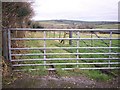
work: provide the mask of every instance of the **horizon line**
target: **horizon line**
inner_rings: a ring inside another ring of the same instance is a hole
[[[82,20],[70,19],[47,19],[39,20],[35,20],[31,19],[34,21],[46,21],[59,20],[63,20],[74,21],[78,21],[91,22],[120,22],[120,21],[116,20]]]

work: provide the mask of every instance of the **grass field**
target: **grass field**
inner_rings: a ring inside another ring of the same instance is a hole
[[[104,25],[96,25],[96,28],[100,28],[107,29],[118,29],[119,26],[120,28],[120,24],[106,24]]]
[[[96,67],[93,65],[57,65],[54,67],[59,69],[57,71],[59,75],[65,75],[69,76],[73,75],[80,76],[78,75],[83,74],[91,78],[98,80],[103,80],[105,81],[111,79],[112,76],[110,75],[105,74],[98,70],[78,70],[77,67],[81,68]],[[106,46],[110,44],[108,43],[111,41],[107,40],[105,41],[106,43],[100,40],[87,40],[85,41],[79,40],[79,46],[82,47],[87,47],[92,45],[93,46],[108,47]],[[65,40],[65,43],[63,44],[58,41],[60,40],[46,40],[46,47],[71,47],[68,40]],[[40,40],[31,40],[24,42],[27,48],[28,47],[43,47],[44,45],[44,41]],[[32,71],[32,72],[28,70],[29,73],[33,74],[37,74],[44,75],[48,73],[44,70],[44,66],[28,66],[26,67],[21,67],[19,68],[26,69],[32,68],[33,69],[38,68],[41,70],[39,71]],[[76,53],[77,51],[77,49],[62,49],[60,50],[56,49],[54,50],[50,49],[45,51],[47,52],[45,53]],[[78,52],[83,53],[94,53],[101,52],[99,53],[109,52],[109,50],[99,49],[92,50],[90,49],[79,49]],[[70,54],[72,55],[48,55],[45,57],[49,58],[75,58],[78,56]],[[79,58],[107,58],[110,56],[108,55],[90,55],[86,54],[88,55],[79,55]],[[59,60],[55,59],[57,60],[46,61],[46,63],[75,63],[78,61],[76,60]],[[27,32],[26,38],[27,37],[36,37],[43,38],[43,31],[42,33],[38,32]],[[37,56],[27,56],[17,57],[15,58],[26,59],[43,59],[44,57],[45,56],[39,55]],[[48,39],[50,37],[52,38],[57,37],[55,38],[63,37],[64,33],[61,33],[61,37],[57,31],[54,35],[54,32],[51,32],[47,33],[47,35]],[[29,64],[44,64],[44,61],[40,61],[40,60],[38,61],[29,61],[19,62],[20,65],[20,63]],[[90,63],[95,62],[107,62],[109,61],[99,60],[80,60],[77,62],[81,63],[88,62]],[[27,50],[21,52],[24,53],[43,53],[43,51],[41,50],[32,50],[26,51]],[[90,38],[91,36],[91,34],[89,33],[80,33],[79,37],[80,36],[82,38]],[[119,44],[118,40],[112,40],[112,46],[118,47],[119,46],[118,42]],[[65,71],[61,70],[61,68],[77,68],[74,70]],[[109,35],[107,34],[98,34],[99,36],[104,37],[109,37]],[[75,47],[77,45],[77,41],[73,40],[72,43],[73,43],[72,47]],[[111,49],[111,51],[118,52],[120,51],[117,49]],[[111,36],[117,38],[118,36],[119,35],[115,34]],[[76,33],[73,33],[73,37],[76,38]],[[92,34],[92,37],[97,38],[96,35]],[[115,74],[117,74],[117,71],[115,70],[112,72]],[[112,56],[111,54],[111,57],[114,57],[119,58],[119,56]],[[107,65],[101,65],[105,67],[109,66]],[[46,68],[50,68],[49,64]],[[66,36],[67,39],[68,35],[68,33]],[[114,61],[115,63],[115,60],[113,60],[110,62]],[[112,65],[115,66],[119,66],[117,65]]]

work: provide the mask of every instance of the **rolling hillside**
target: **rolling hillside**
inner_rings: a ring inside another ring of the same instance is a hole
[[[86,29],[91,28],[104,28],[111,29],[112,28],[117,29],[120,24],[120,22],[115,22],[111,21],[107,22],[109,21],[83,21],[69,20],[42,20],[38,21],[35,21],[38,23],[42,26],[46,28],[88,28]]]

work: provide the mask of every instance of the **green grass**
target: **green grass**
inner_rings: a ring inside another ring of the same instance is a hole
[[[117,29],[118,29],[118,26],[120,26],[120,24],[109,24],[105,25],[96,25],[96,28],[100,28],[107,29],[114,29],[112,28]]]
[[[42,68],[38,68],[40,69],[38,70],[33,71],[28,69],[26,72],[25,70],[25,72],[34,76],[34,75],[45,76],[49,73],[44,69]]]
[[[63,68],[77,68],[77,66],[75,65],[57,65],[54,67],[58,69],[57,71],[60,76],[74,76],[72,75],[78,76],[82,74],[88,76],[89,78],[93,78],[93,79],[106,81],[107,80],[112,78],[110,77],[112,76],[101,73],[99,70],[82,70],[74,69],[76,70],[64,71],[60,69]],[[45,75],[48,73],[44,70],[44,66],[30,66],[28,67],[21,67],[21,69],[28,69],[28,73],[29,72],[34,75]],[[88,47],[90,45],[94,46],[107,47],[107,45],[103,43],[104,42],[100,40],[84,41],[80,40],[79,42],[81,47]],[[46,40],[46,47],[71,47],[69,44],[69,40],[65,40],[65,44],[62,44],[58,41],[60,40]],[[28,40],[30,41],[26,41],[25,44],[26,47],[43,47],[44,41],[38,40]],[[50,49],[51,50],[46,50],[46,53],[76,53],[77,51],[76,49],[72,49],[68,50],[69,49],[56,50],[58,49],[54,50]],[[83,49],[79,49],[80,54],[81,53],[83,53],[94,52],[92,53],[101,52],[109,52],[109,50],[97,49],[93,50]],[[76,58],[76,55],[48,55],[50,56],[45,56],[48,58]],[[46,61],[46,63],[74,63],[78,61],[75,60],[66,60],[68,61],[62,60],[55,60],[53,61]],[[107,56],[101,55],[81,55],[78,57],[85,58],[97,58],[99,57],[104,58],[108,58],[109,56],[108,54]],[[43,38],[43,32],[41,33],[36,32],[32,32],[30,35],[28,31],[26,37],[38,37]],[[21,58],[31,59],[38,58],[43,59],[43,56],[24,56],[20,57],[17,57],[23,59]],[[29,63],[34,64],[42,64],[45,62],[43,61],[28,61],[24,62],[20,62],[25,64]],[[55,37],[59,38],[59,33],[57,32],[56,31],[55,36],[54,36],[54,32],[49,32],[48,34],[47,32],[47,37],[53,37],[51,38]],[[82,60],[78,63],[85,62],[107,62],[103,60],[95,60],[89,61],[91,60],[86,60],[82,61]],[[38,50],[29,50],[24,53],[41,53],[44,51]],[[89,34],[81,33],[80,36],[82,38],[90,38],[91,36],[91,34]],[[118,40],[112,40],[112,46],[116,46],[115,45],[118,47],[119,46],[118,42],[119,44]],[[79,68],[92,67],[94,67],[94,65],[78,65]],[[99,36],[104,37],[109,37],[109,35],[107,34],[98,34]],[[29,71],[30,68],[33,69],[37,68],[41,70],[38,71]],[[77,45],[75,40],[73,40],[73,44],[72,46],[75,47]],[[120,52],[119,51],[118,49],[112,49],[112,51],[116,52]],[[112,36],[116,38],[118,35],[116,34]],[[109,43],[109,40],[103,40],[107,43]],[[74,38],[77,37],[73,32],[73,36]],[[61,33],[61,37],[63,37],[64,33]],[[92,37],[97,38],[95,35],[92,35]],[[46,66],[46,68],[50,68],[50,66]],[[107,65],[101,65],[104,66],[109,66]],[[68,34],[65,36],[68,37]],[[113,56],[116,57],[120,57],[118,56]],[[113,72],[115,73],[114,70]]]
[[[112,77],[112,76],[101,73],[99,70],[85,70],[83,71],[84,75],[86,75],[90,78],[100,81],[106,81],[111,79]]]

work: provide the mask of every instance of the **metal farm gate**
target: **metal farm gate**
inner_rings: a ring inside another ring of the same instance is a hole
[[[119,59],[120,55],[119,48],[120,50],[119,43],[120,41],[118,29],[40,29],[20,28],[10,28],[12,29],[8,29],[8,35],[9,55],[9,59],[12,64],[12,66],[15,71],[24,70],[29,70],[44,69],[51,70],[60,69],[64,70],[79,69],[120,69],[119,65],[120,63]],[[14,32],[24,32],[26,33],[24,38],[22,37],[15,37],[11,34]],[[21,43],[25,45],[26,46],[17,46],[15,47],[11,45],[14,43]]]

